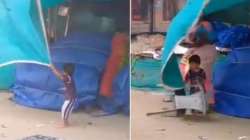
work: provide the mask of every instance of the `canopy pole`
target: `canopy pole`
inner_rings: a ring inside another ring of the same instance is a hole
[[[40,20],[42,27],[44,37],[45,41],[45,42],[49,56],[49,60],[51,64],[51,59],[50,55],[49,46],[47,34],[46,30],[44,17],[42,7],[41,0],[36,0],[36,2],[38,10]]]
[[[66,37],[68,33],[69,29],[70,18],[70,14],[68,14],[66,24],[64,35]]]

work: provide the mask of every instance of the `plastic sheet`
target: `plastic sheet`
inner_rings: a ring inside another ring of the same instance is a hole
[[[14,83],[15,79],[15,66],[11,65],[3,67],[0,70],[0,90],[8,90],[10,86]]]
[[[215,64],[214,69],[213,82],[216,93],[215,94],[216,103],[215,108],[216,111],[229,115],[240,117],[250,118],[250,112],[248,106],[249,108],[250,102],[250,95],[249,93],[250,87],[249,83],[250,79],[249,70],[250,72],[250,55],[249,57],[250,50],[250,46],[246,47],[244,47],[238,50],[238,49],[233,50],[230,55],[220,60]]]
[[[2,51],[0,51],[0,66],[6,65],[11,63],[24,62],[44,64],[49,64],[49,55],[48,50],[46,46],[42,30],[41,22],[39,16],[36,4],[33,0],[0,0],[0,42]]]
[[[226,48],[230,48],[231,49],[240,47],[249,45],[250,43],[250,28],[243,26],[233,26],[218,33],[218,38],[217,43],[216,43],[218,47]]]

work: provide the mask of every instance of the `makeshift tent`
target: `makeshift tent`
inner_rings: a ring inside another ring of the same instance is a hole
[[[162,58],[163,65],[161,74],[162,74],[161,78],[163,83],[166,87],[176,89],[183,88],[184,84],[179,69],[177,61],[176,56],[173,52],[176,45],[179,44],[197,22],[202,14],[210,20],[218,20],[224,22],[228,22],[236,24],[250,24],[249,10],[250,0],[236,0],[232,1],[224,0],[188,0],[185,6],[172,21],[168,29],[168,34],[164,44],[164,50]],[[246,75],[244,80],[240,80],[234,79],[233,73],[238,74],[239,72],[243,73],[248,74],[247,70],[248,64],[246,64],[246,61],[242,61],[238,58],[237,64],[232,61],[228,62],[227,67],[222,67],[230,69],[228,74],[232,74],[226,76],[221,74],[215,74],[217,79],[221,79],[220,83],[231,83],[229,84],[222,84],[228,86],[220,86],[224,91],[222,92],[216,91],[217,104],[216,109],[219,112],[231,115],[245,117],[250,117],[250,112],[247,108],[250,104],[249,96],[250,98],[249,92],[242,92],[238,92],[241,90],[246,91],[249,85],[239,86],[233,83],[237,81],[237,83],[245,82],[250,83],[250,79]],[[239,90],[232,91],[229,85],[235,85],[233,86]],[[244,54],[249,51],[243,50]],[[242,54],[236,53],[240,56],[244,55]],[[240,57],[246,59],[249,57]],[[218,87],[219,86],[215,86],[217,91]],[[243,15],[247,15],[243,19]],[[228,12],[233,13],[235,14],[229,14]],[[218,85],[218,80],[217,81],[216,85]],[[238,68],[230,67],[234,66]],[[214,69],[217,70],[218,67]],[[241,88],[245,88],[244,90]]]
[[[108,34],[91,34],[72,34],[65,38],[59,40],[51,46],[51,51],[52,61],[57,67],[61,68],[64,63],[71,63],[75,64],[76,69],[74,74],[75,78],[79,102],[82,103],[87,103],[91,101],[94,101],[98,93],[99,81],[103,70],[105,66],[106,59],[108,58],[110,50],[110,43],[112,36]],[[16,68],[16,81],[11,91],[14,93],[14,99],[17,103],[33,107],[54,110],[59,110],[62,103],[64,99],[63,92],[63,83],[55,77],[55,76],[48,67],[43,66],[39,65],[23,64],[18,64]]]
[[[110,113],[115,113],[121,109],[128,108],[129,104],[125,102],[129,99],[129,68],[124,68],[114,81],[113,91],[115,95],[112,100],[108,101],[104,99],[96,101],[99,93],[98,91],[100,83],[100,79],[108,57],[110,52],[110,42],[112,38],[111,34],[101,33],[84,34],[78,33],[76,34],[71,34],[66,38],[57,41],[51,48],[52,61],[57,67],[61,68],[64,63],[74,63],[76,68],[75,70],[74,77],[76,84],[78,99],[78,106],[100,105],[104,110]],[[13,100],[20,104],[32,107],[53,110],[60,110],[62,104],[64,100],[63,91],[63,83],[55,77],[51,70],[44,66],[27,64],[18,64],[16,68],[16,81],[12,89],[11,89],[14,94]],[[127,113],[129,111],[123,110]]]
[[[87,0],[83,1],[73,0],[66,3],[71,6],[72,10],[70,14],[71,19],[68,25],[68,32],[65,36],[59,33],[56,39],[49,44],[51,60],[57,67],[61,69],[63,64],[69,62],[75,64],[76,68],[74,77],[75,77],[78,99],[76,108],[81,106],[98,104],[105,111],[112,113],[122,110],[127,113],[129,108],[129,68],[125,68],[119,73],[114,81],[113,88],[115,95],[112,100],[107,101],[101,100],[97,100],[99,92],[99,85],[101,76],[102,76],[106,61],[110,54],[111,40],[115,30],[109,29],[117,26],[111,26],[112,22],[106,22],[106,19],[116,20],[118,27],[122,26],[123,30],[129,29],[128,22],[128,18],[129,12],[124,12],[124,9],[129,6],[129,2],[119,1],[113,1],[103,0],[89,1]],[[37,108],[53,110],[59,110],[64,100],[62,82],[58,80],[47,66],[23,63],[16,65],[16,80],[11,89],[13,93],[13,101],[19,104]],[[46,20],[50,20],[48,10],[52,8],[57,9],[54,11],[58,12],[58,4],[65,4],[63,0],[57,0],[53,1],[49,0],[42,0],[39,7],[33,7],[34,10],[38,10],[42,8],[43,13],[43,17],[46,21],[45,26],[49,26]],[[58,30],[65,30],[65,20],[59,20],[63,18],[56,13],[57,23],[59,27],[54,27]],[[85,23],[86,19],[84,10],[91,14],[94,18],[88,20],[92,22]],[[91,9],[91,11],[86,10],[86,6],[92,6],[94,5],[98,5],[100,9]],[[102,4],[106,7],[110,7],[114,11],[103,12],[105,9],[100,8]],[[39,23],[34,24],[34,28],[38,30],[43,23],[39,21]],[[41,12],[38,18],[28,17],[32,20],[36,21],[42,17]],[[41,30],[38,34],[41,40],[45,40]],[[123,24],[119,25],[122,21],[127,21]],[[23,3],[28,3],[29,0],[23,1]],[[32,38],[32,33],[31,35],[26,38]],[[37,15],[34,13],[29,13],[32,15]],[[17,14],[12,17],[16,18]],[[110,13],[116,11],[115,14]],[[28,55],[27,58],[31,58]]]

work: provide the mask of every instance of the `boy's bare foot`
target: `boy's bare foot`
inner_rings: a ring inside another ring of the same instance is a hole
[[[60,122],[59,125],[58,123],[56,127],[59,128],[64,128],[69,127],[69,123],[67,122]]]

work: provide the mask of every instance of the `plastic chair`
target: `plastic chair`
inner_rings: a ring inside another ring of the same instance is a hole
[[[175,95],[174,98],[175,109],[186,109],[186,115],[192,115],[192,111],[190,110],[195,110],[199,111],[203,113],[203,115],[206,115],[207,111],[207,104],[206,97],[205,93],[201,91],[202,92],[198,92],[191,95],[181,96]]]
[[[175,108],[172,110],[161,111],[157,112],[153,112],[147,113],[147,116],[155,115],[164,113],[175,112],[180,109],[185,109],[186,111],[185,115],[192,115],[192,110],[194,110],[202,112],[204,116],[207,114],[208,106],[206,94],[203,91],[205,90],[202,90],[198,92],[191,95],[188,94],[184,95],[176,95],[170,96],[170,101],[173,102]],[[202,89],[203,89],[201,85],[199,88]],[[188,93],[190,92],[186,90],[185,92]]]

